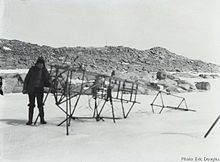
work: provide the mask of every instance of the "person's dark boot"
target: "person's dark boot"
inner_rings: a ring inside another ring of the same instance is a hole
[[[41,120],[40,123],[42,124],[46,124],[48,123],[44,120]]]
[[[32,125],[32,121],[29,121],[25,124],[28,125]]]
[[[32,125],[33,115],[33,108],[29,108],[28,119],[28,123],[27,121],[26,125]]]
[[[43,124],[47,124],[47,123],[44,119],[44,112],[43,108],[39,108],[40,119],[40,123]]]

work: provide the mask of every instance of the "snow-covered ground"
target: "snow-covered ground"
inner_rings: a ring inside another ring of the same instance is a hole
[[[170,110],[164,110],[162,114],[152,113],[150,104],[156,95],[138,95],[138,100],[142,104],[136,104],[128,118],[126,119],[117,120],[115,124],[109,119],[97,122],[93,119],[87,120],[72,120],[70,128],[70,135],[66,137],[65,124],[59,127],[57,125],[65,118],[65,114],[57,108],[54,103],[54,99],[51,94],[46,102],[45,109],[46,119],[48,124],[44,125],[28,126],[25,125],[27,118],[27,95],[19,94],[6,94],[0,97],[0,161],[3,162],[62,162],[66,161],[77,162],[170,162],[193,161],[198,161],[198,158],[202,158],[202,161],[211,161],[220,160],[220,120],[206,139],[202,138],[208,129],[220,113],[220,79],[210,81],[212,87],[210,91],[179,94],[180,96],[185,97],[189,108],[197,111],[195,112],[190,112]],[[90,111],[88,107],[88,96],[83,96],[82,100],[80,100],[79,111]],[[166,101],[167,104],[174,102],[174,98],[167,96]],[[111,115],[110,107],[106,107],[105,111],[106,115]],[[116,109],[120,108],[118,103],[115,104]],[[35,116],[39,112],[36,107]]]
[[[16,73],[21,74],[29,72],[28,71],[28,69],[9,69],[11,70],[7,69],[0,69],[0,74],[3,73],[3,74]]]

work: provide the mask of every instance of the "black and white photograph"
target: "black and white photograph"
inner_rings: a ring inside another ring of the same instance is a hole
[[[220,162],[220,0],[0,0],[0,162]]]

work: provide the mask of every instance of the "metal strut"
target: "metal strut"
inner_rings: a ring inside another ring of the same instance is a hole
[[[206,138],[214,127],[219,120],[220,118],[220,114],[211,126],[207,132],[204,136],[204,138]]]

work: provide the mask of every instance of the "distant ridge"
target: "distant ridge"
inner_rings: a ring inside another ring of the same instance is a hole
[[[46,59],[47,63],[62,62],[65,57],[68,56],[66,61],[70,63],[77,57],[79,57],[74,64],[84,64],[88,70],[92,71],[108,73],[112,70],[123,72],[132,72],[136,73],[141,72],[155,72],[159,70],[173,71],[188,72],[219,72],[219,66],[215,64],[203,62],[204,61],[190,59],[180,55],[175,54],[164,48],[160,47],[156,47],[146,50],[138,50],[138,49],[120,46],[91,47],[67,47],[55,48],[43,45],[43,46],[38,45],[24,42],[17,40],[12,40],[0,39],[0,69],[28,68],[35,62],[38,56],[42,56]]]

